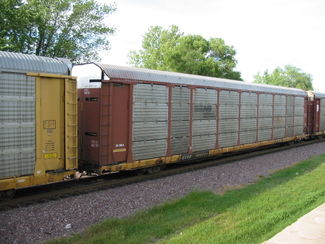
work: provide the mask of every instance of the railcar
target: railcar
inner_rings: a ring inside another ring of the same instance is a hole
[[[9,52],[0,52],[0,191],[8,190],[62,181],[68,176],[75,174],[78,167],[77,156],[77,105],[76,78],[69,75],[72,65],[68,60],[48,58]]]
[[[83,88],[78,91],[79,106],[80,166],[103,173],[154,167],[171,163],[198,158],[211,157],[222,153],[308,138],[308,127],[313,127],[312,121],[307,119],[309,95],[304,90],[272,86],[193,75],[109,65],[97,63],[87,65],[92,68],[97,67],[97,76],[91,77],[90,81],[99,82],[98,88]],[[314,127],[309,133],[313,133]]]

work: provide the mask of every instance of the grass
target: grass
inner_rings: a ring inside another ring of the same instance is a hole
[[[51,241],[50,243],[127,243],[148,243],[153,242],[168,243],[259,243],[268,239],[301,216],[325,202],[325,155],[319,155],[294,166],[275,173],[243,188],[229,191],[222,195],[217,195],[211,192],[194,192],[179,200],[163,204],[130,217],[121,219],[110,219],[97,224],[80,234],[67,238]]]

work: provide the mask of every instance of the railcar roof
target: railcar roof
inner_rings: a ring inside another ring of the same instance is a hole
[[[234,89],[250,91],[281,93],[306,96],[307,95],[306,91],[299,89],[260,84],[244,82],[240,81],[196,75],[187,74],[172,72],[154,70],[148,69],[129,67],[112,65],[100,63],[93,63],[96,65],[110,78],[116,78],[132,80],[139,81],[148,81],[161,82],[185,85],[206,86],[221,88]]]
[[[33,72],[44,73],[56,74],[69,75],[72,65],[70,61],[66,59],[54,58],[45,57],[37,56],[33,54],[26,54],[10,52],[0,51],[0,71],[9,71],[21,73]]]

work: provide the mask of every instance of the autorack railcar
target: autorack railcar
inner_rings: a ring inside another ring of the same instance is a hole
[[[58,59],[6,52],[0,52],[0,191],[32,186],[55,182],[63,181],[65,177],[75,174],[78,167],[77,156],[77,105],[76,78],[69,75],[72,65],[68,60]]]
[[[148,168],[195,158],[209,157],[228,152],[278,143],[303,139],[307,137],[308,120],[307,116],[308,94],[304,90],[265,85],[201,76],[110,65],[95,63],[99,70],[99,77],[91,80],[101,83],[100,88],[85,88],[79,90],[80,166],[97,170],[101,173],[106,171],[110,172]]]

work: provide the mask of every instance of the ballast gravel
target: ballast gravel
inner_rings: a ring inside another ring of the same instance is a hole
[[[147,209],[154,205],[179,198],[194,190],[210,190],[217,192],[236,186],[254,182],[261,176],[266,176],[271,172],[292,165],[297,162],[307,159],[312,156],[325,153],[325,142],[304,146],[242,160],[235,161],[231,163],[220,165],[167,177],[105,190],[28,206],[4,211],[0,211],[0,243],[4,244],[7,243],[37,243],[73,234],[84,230],[89,226],[106,218],[116,217],[120,218],[131,215],[140,210]]]

